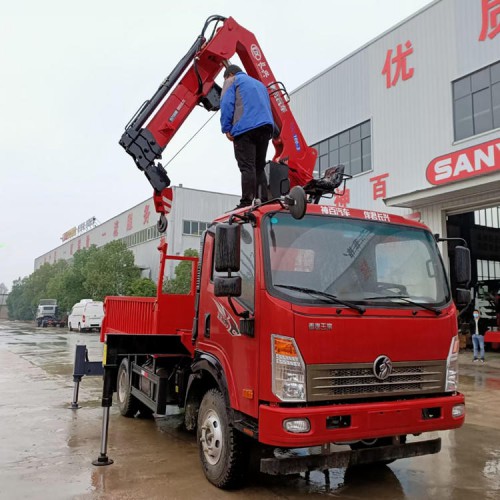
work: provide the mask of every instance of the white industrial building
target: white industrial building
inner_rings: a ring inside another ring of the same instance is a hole
[[[292,95],[292,108],[306,140],[318,149],[317,176],[330,166],[344,164],[353,178],[347,184],[346,194],[335,198],[334,204],[404,214],[419,219],[440,235],[466,238],[470,246],[477,280],[497,289],[500,283],[500,94],[500,2],[488,0],[437,0],[296,89]]]
[[[291,107],[307,141],[319,150],[315,175],[321,175],[330,165],[345,164],[347,173],[352,175],[344,195],[334,197],[333,204],[403,214],[422,220],[437,234],[464,237],[471,247],[475,277],[492,289],[500,284],[500,84],[500,5],[498,0],[436,0],[407,19],[302,85],[291,94]],[[154,206],[150,199],[38,258],[34,266],[60,258],[68,258],[79,248],[94,243],[99,246],[113,239],[123,237],[136,256],[136,261],[154,280],[159,260],[155,250],[158,243]],[[170,216],[167,237],[170,254],[181,254],[188,247],[198,248],[200,233],[208,221],[237,205],[238,197],[174,187],[175,202]]]
[[[162,235],[157,230],[158,215],[155,210],[153,198],[150,198],[105,222],[87,230],[84,224],[80,225],[80,235],[77,227],[68,233],[72,236],[58,247],[35,259],[35,270],[45,263],[53,263],[61,259],[71,259],[76,251],[95,245],[99,247],[113,240],[123,240],[134,255],[136,265],[142,269],[142,275],[156,281],[159,269],[159,254],[157,250]],[[190,248],[199,249],[201,234],[210,222],[222,213],[234,208],[239,201],[239,196],[185,188],[180,186],[173,186],[173,200],[172,209],[168,216],[168,226],[165,235],[169,255],[183,255],[184,251]]]

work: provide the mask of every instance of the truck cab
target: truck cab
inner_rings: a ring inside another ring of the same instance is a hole
[[[413,440],[408,438],[426,432],[459,428],[465,417],[464,396],[458,392],[458,360],[457,311],[435,236],[422,224],[394,215],[308,203],[300,219],[276,201],[237,211],[217,219],[203,235],[200,258],[182,257],[193,264],[191,288],[186,295],[167,295],[159,285],[157,298],[106,297],[102,335],[105,348],[105,391],[116,390],[121,414],[130,418],[138,412],[166,414],[170,404],[184,410],[184,427],[196,431],[204,473],[212,483],[225,489],[239,483],[244,476],[244,461],[249,438],[266,447],[293,448],[346,444],[352,448],[351,454],[295,457],[293,465],[275,457],[261,460],[261,470],[270,473],[286,473],[369,462],[388,462],[395,459],[439,452],[441,439]],[[161,244],[160,280],[168,258],[166,244]],[[456,283],[466,283],[468,273],[456,271]],[[456,263],[463,261],[457,248]]]

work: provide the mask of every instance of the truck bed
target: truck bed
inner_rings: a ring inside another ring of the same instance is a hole
[[[162,294],[158,297],[134,297],[112,296],[106,297],[104,305],[105,313],[101,330],[101,340],[103,342],[106,334],[125,334],[146,335],[191,334],[194,308],[194,293],[185,295]]]

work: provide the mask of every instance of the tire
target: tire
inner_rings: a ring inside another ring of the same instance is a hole
[[[81,333],[83,332],[83,328],[82,330],[81,325],[82,324],[78,323],[78,332]]]
[[[238,487],[242,485],[248,461],[248,453],[245,453],[246,447],[245,436],[229,425],[229,419],[224,397],[219,389],[210,389],[203,397],[198,413],[197,438],[200,458],[205,475],[209,481],[217,487],[223,489],[229,489]]]
[[[370,448],[376,448],[384,446],[388,446],[392,445],[392,437],[385,437],[371,440],[361,441],[351,444],[350,446],[352,450],[356,450]],[[396,459],[390,460],[383,460],[371,463],[366,465],[387,465],[395,461]],[[400,438],[400,444],[406,444],[406,435],[402,435]]]
[[[46,328],[47,327],[47,323],[44,319],[42,322],[42,328]]]
[[[122,361],[118,370],[117,379],[117,399],[119,410],[121,415],[130,418],[134,417],[139,409],[139,401],[131,394],[129,361],[126,357]]]
[[[71,323],[68,323],[68,329],[71,333],[73,331],[73,327],[72,329]]]

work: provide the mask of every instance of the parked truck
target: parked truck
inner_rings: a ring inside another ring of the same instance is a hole
[[[58,326],[61,327],[65,326],[65,321],[61,318],[58,307],[56,299],[40,299],[37,308],[35,316],[35,321],[38,327]]]
[[[341,193],[347,176],[340,165],[329,168],[320,180],[312,177],[317,152],[306,144],[289,106],[285,88],[274,77],[254,35],[229,18],[211,16],[189,52],[129,123],[120,142],[152,184],[160,231],[167,227],[166,212],[173,199],[168,176],[157,160],[190,111],[199,104],[211,111],[217,111],[220,91],[214,79],[236,52],[250,75],[264,82],[269,90],[277,132],[273,140],[276,152],[268,167],[271,200],[221,215],[202,235],[199,258],[170,256],[164,240],[159,247],[161,265],[156,298],[106,297],[101,339],[105,343],[103,399],[103,443],[96,465],[110,463],[106,453],[109,409],[115,391],[121,415],[132,417],[140,412],[164,415],[171,404],[184,410],[184,427],[196,433],[201,465],[208,480],[220,488],[235,487],[244,479],[252,441],[265,450],[259,469],[269,474],[283,474],[376,462],[386,463],[401,458],[439,452],[440,438],[414,438],[424,433],[459,428],[465,420],[464,396],[458,390],[457,304],[467,304],[469,297],[470,261],[467,248],[457,245],[454,250],[454,281],[458,289],[452,290],[437,244],[439,240],[425,225],[392,214],[322,204],[323,197]],[[167,260],[187,261],[193,266],[189,294],[164,294],[161,285]],[[310,449],[295,456],[273,453],[272,449]],[[205,35],[211,23],[217,23],[210,38]],[[349,445],[339,450],[333,444]]]

